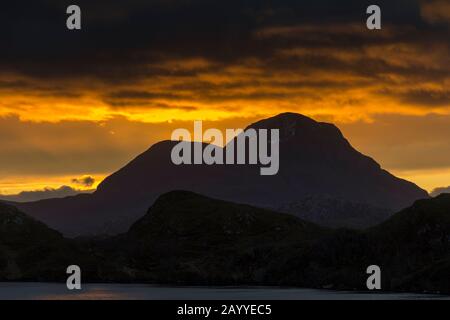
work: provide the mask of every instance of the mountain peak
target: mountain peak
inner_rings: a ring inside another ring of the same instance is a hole
[[[280,141],[289,140],[294,137],[298,138],[300,137],[305,139],[337,141],[339,140],[342,142],[346,141],[341,132],[335,125],[328,123],[320,122],[301,114],[288,112],[279,114],[273,117],[261,120],[250,125],[246,129],[280,129]]]
[[[313,119],[301,114],[289,112],[285,113],[282,113],[272,117],[260,120],[247,127],[250,128],[278,128],[294,126],[302,125],[305,126],[313,126],[319,124],[318,122]]]

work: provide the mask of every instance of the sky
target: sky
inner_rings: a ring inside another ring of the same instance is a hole
[[[382,30],[366,29],[366,8],[374,2],[362,0],[275,0],[161,0],[97,1],[33,0],[35,1],[2,3],[0,16],[0,194],[10,195],[33,190],[62,192],[67,187],[78,190],[93,190],[104,177],[118,169],[159,140],[170,139],[171,131],[177,128],[192,128],[194,120],[204,120],[205,126],[219,128],[242,128],[257,120],[285,112],[298,112],[318,120],[335,123],[355,148],[377,160],[384,168],[429,190],[450,185],[450,32],[450,0],[376,0],[382,11]],[[80,6],[82,14],[82,30],[72,32],[66,28],[66,9],[71,3]]]

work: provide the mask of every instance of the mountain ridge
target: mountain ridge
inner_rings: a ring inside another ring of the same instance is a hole
[[[108,238],[86,238],[75,241],[62,238],[58,232],[49,229],[39,222],[35,222],[44,233],[51,233],[50,237],[41,237],[41,232],[30,232],[26,225],[19,223],[20,228],[2,230],[4,216],[15,224],[14,217],[19,216],[28,221],[34,221],[10,206],[0,206],[0,279],[19,281],[63,281],[67,264],[80,264],[86,282],[132,282],[177,285],[261,285],[290,286],[350,290],[366,290],[367,266],[375,264],[381,267],[382,275],[382,291],[450,293],[450,282],[448,276],[450,269],[450,193],[434,198],[417,201],[410,207],[400,211],[384,222],[367,230],[333,229],[325,228],[290,215],[242,204],[238,204],[209,197],[189,191],[176,190],[160,195],[144,216],[134,223],[126,233]],[[5,237],[5,230],[21,235],[17,237]]]
[[[167,140],[156,143],[104,180],[93,194],[82,197],[71,197],[63,199],[53,199],[21,204],[16,204],[19,208],[67,235],[94,234],[106,233],[111,234],[123,232],[142,215],[158,196],[173,190],[188,190],[221,199],[256,206],[275,209],[309,195],[328,195],[360,203],[364,203],[389,209],[393,212],[409,205],[415,200],[428,197],[427,193],[412,183],[395,177],[380,167],[373,159],[363,155],[352,147],[337,127],[331,124],[318,122],[305,116],[292,113],[285,113],[274,117],[261,120],[252,124],[247,128],[280,128],[280,170],[276,176],[260,176],[258,168],[251,165],[174,165],[170,158],[170,151],[177,142]]]
[[[160,196],[144,217],[134,223],[128,232],[112,240],[110,260],[120,260],[131,272],[127,277],[139,282],[146,281],[171,284],[200,285],[274,285],[351,290],[366,290],[366,270],[369,265],[379,265],[382,271],[382,287],[383,291],[428,292],[450,292],[450,281],[445,277],[450,265],[450,194],[443,197],[417,201],[414,205],[395,214],[385,222],[367,230],[333,229],[324,228],[296,217],[254,207],[211,198],[188,191],[174,191]],[[440,226],[437,228],[427,228],[425,233],[415,232],[428,225]],[[427,275],[423,270],[434,270]],[[123,253],[117,256],[117,250]]]

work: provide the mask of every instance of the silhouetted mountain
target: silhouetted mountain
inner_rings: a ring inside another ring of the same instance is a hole
[[[68,264],[82,265],[83,274],[88,274],[87,281],[143,282],[177,284],[281,285],[320,288],[366,290],[366,270],[369,265],[379,265],[382,273],[382,290],[450,293],[450,283],[448,275],[450,263],[450,195],[446,194],[432,199],[418,201],[412,206],[399,212],[380,225],[363,231],[343,229],[327,229],[290,215],[250,206],[214,199],[186,191],[173,191],[159,197],[146,215],[133,224],[127,233],[110,238],[97,238],[78,240],[64,240],[60,235],[9,206],[0,206],[0,279],[33,280],[46,280],[59,278]]]
[[[297,114],[288,113],[254,123],[249,128],[280,129],[280,169],[276,176],[260,176],[259,166],[249,165],[173,165],[169,154],[177,142],[165,141],[155,144],[124,167],[104,180],[93,195],[82,195],[61,199],[54,199],[16,205],[24,211],[68,235],[111,233],[123,232],[140,217],[159,195],[174,190],[188,190],[221,199],[263,207],[276,208],[298,201],[309,195],[324,195],[395,211],[412,204],[415,200],[428,197],[427,193],[412,183],[397,178],[381,168],[375,161],[361,154],[353,148],[334,125],[318,122]],[[340,225],[346,225],[344,220]]]
[[[92,270],[86,263],[88,260],[81,252],[74,243],[63,238],[59,232],[50,229],[42,223],[37,221],[21,212],[12,206],[0,203],[0,281],[16,281],[21,280],[46,281],[61,280],[66,277],[65,271],[67,267],[72,264],[82,264],[88,274],[92,274],[87,270]]]
[[[314,196],[321,195],[348,200],[353,202],[369,204],[376,207],[392,209],[393,212],[411,205],[415,200],[428,197],[427,193],[412,183],[395,177],[383,169],[372,159],[355,150],[345,138],[337,127],[332,124],[317,122],[307,117],[291,113],[286,113],[253,124],[249,128],[262,129],[280,129],[280,170],[277,175],[264,177],[257,176],[254,183],[266,191],[262,197],[268,206],[275,204],[283,205],[297,201],[307,196]],[[258,205],[263,204],[261,200],[251,199]]]
[[[435,198],[416,201],[414,205],[399,212],[386,221],[366,231],[337,230],[331,237],[322,240],[311,250],[309,254],[300,258],[294,257],[286,267],[290,268],[305,261],[315,266],[316,271],[322,275],[322,281],[326,280],[335,287],[356,288],[364,289],[364,279],[368,278],[364,271],[368,265],[379,265],[382,272],[382,288],[386,290],[417,292],[442,292],[450,293],[450,283],[448,275],[450,258],[450,194],[443,194]]]
[[[315,239],[325,232],[322,228],[289,215],[258,208],[213,199],[189,192],[177,191],[162,195],[149,210],[147,214],[133,225],[124,237],[119,237],[113,253],[121,252],[128,259],[119,259],[126,267],[135,281],[210,283],[250,283],[264,280],[264,271],[268,264],[278,264],[275,256],[281,253],[286,246],[294,245],[299,246]]]
[[[382,263],[389,267],[389,273],[404,275],[397,282],[392,284],[394,288],[413,290],[418,283],[425,291],[432,283],[433,291],[437,289],[434,277],[444,269],[449,270],[450,252],[450,194],[443,194],[433,199],[416,201],[412,207],[402,210],[387,221],[369,230],[368,233],[374,245],[374,254],[382,257]],[[446,292],[450,292],[448,272],[446,277],[441,278],[441,285],[446,287]]]

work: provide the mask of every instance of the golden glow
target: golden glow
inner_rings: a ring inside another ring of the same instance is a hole
[[[433,191],[437,186],[446,187],[450,184],[450,168],[439,169],[419,170],[406,171],[400,170],[393,170],[392,173],[397,176],[407,180],[415,182],[416,184],[429,192]]]
[[[63,186],[68,186],[74,189],[79,190],[91,190],[96,188],[106,176],[106,174],[102,174],[98,175],[93,175],[95,182],[92,186],[88,187],[83,186],[72,182],[73,176],[14,176],[2,179],[0,179],[0,195],[12,195],[17,194],[23,191],[30,191],[43,190],[48,188],[51,189],[57,189]]]
[[[369,45],[359,50],[341,49],[307,49],[301,47],[281,50],[274,55],[277,60],[292,57],[299,59],[320,58],[333,58],[338,63],[350,64],[347,70],[320,68],[307,68],[294,65],[288,69],[277,69],[256,58],[244,60],[237,65],[221,66],[202,58],[171,61],[162,64],[157,67],[175,75],[157,75],[128,84],[118,83],[106,84],[94,79],[74,80],[61,80],[57,88],[42,83],[37,79],[9,75],[0,78],[3,83],[32,83],[28,88],[0,89],[0,116],[17,115],[24,121],[36,121],[56,122],[68,120],[104,121],[119,116],[135,121],[152,123],[179,120],[191,121],[200,119],[214,121],[239,117],[268,116],[284,111],[293,111],[312,116],[330,116],[337,121],[370,120],[373,114],[425,115],[432,113],[450,115],[448,92],[450,84],[450,74],[440,79],[412,74],[404,74],[390,70],[400,69],[447,70],[450,64],[450,54],[448,46],[436,43],[432,47],[401,43],[385,45]],[[388,66],[384,72],[376,75],[367,74],[351,68],[371,59],[377,59]],[[414,94],[427,94],[430,103],[410,98]],[[192,76],[177,75],[177,72],[193,72]],[[336,29],[347,33],[353,29]],[[288,32],[282,29],[268,32]],[[391,33],[387,26],[386,34]]]
[[[191,128],[194,120],[208,121],[208,127],[225,128],[241,128],[253,121],[285,112],[298,112],[316,119],[335,123],[342,129],[359,122],[365,125],[344,133],[357,149],[374,157],[385,168],[430,190],[436,187],[450,185],[450,169],[441,169],[450,152],[447,142],[450,132],[443,130],[441,135],[428,135],[435,130],[435,123],[428,118],[431,114],[450,120],[450,47],[444,43],[426,42],[394,42],[398,34],[411,34],[411,27],[384,25],[381,33],[369,33],[360,25],[324,25],[282,27],[259,30],[254,36],[260,39],[299,39],[298,45],[276,50],[270,58],[246,58],[230,63],[219,63],[203,57],[174,59],[160,62],[156,65],[143,64],[143,74],[148,71],[148,75],[131,79],[99,79],[94,75],[83,78],[42,79],[27,77],[21,74],[0,73],[0,194],[9,194],[64,185],[72,186],[70,180],[84,172],[94,172],[98,182],[157,141],[170,138],[171,130],[180,127]],[[336,35],[343,36],[358,35],[383,40],[358,47],[302,47],[302,38],[319,38],[321,34],[327,39]],[[434,0],[422,6],[421,14],[429,21],[440,23],[448,21],[448,4],[441,0]],[[407,144],[409,154],[417,153],[421,157],[413,169],[410,164],[416,158],[404,156],[397,148]],[[401,120],[408,117],[424,120],[424,125],[414,131],[410,129],[410,122]],[[372,125],[378,128],[372,137],[363,139]],[[397,136],[402,136],[396,146],[390,144]],[[388,133],[383,129],[388,124],[395,129]],[[382,140],[378,147],[372,147],[373,142]],[[395,117],[380,120],[380,115]],[[324,66],[316,61],[331,63]]]

